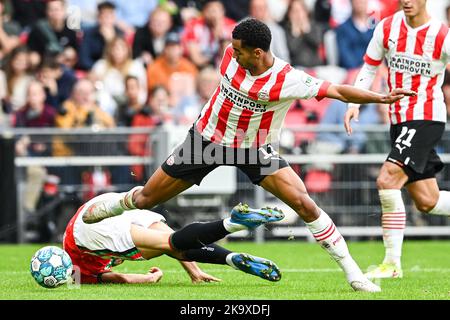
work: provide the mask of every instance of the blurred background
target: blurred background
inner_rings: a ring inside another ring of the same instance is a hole
[[[100,1],[86,0],[0,0],[0,242],[60,242],[67,223],[80,205],[97,194],[109,191],[121,192],[144,183],[183,138],[220,81],[218,68],[224,48],[231,42],[231,31],[242,18],[253,17],[262,20],[270,27],[273,37],[272,50],[275,55],[317,77],[337,83],[352,84],[362,64],[366,49],[377,22],[399,10],[399,0],[209,0],[203,1],[125,0]],[[349,240],[381,239],[381,215],[375,181],[379,169],[389,150],[387,105],[362,105],[359,124],[354,124],[354,134],[350,137],[344,132],[343,121],[346,105],[338,101],[312,99],[294,102],[287,115],[279,146],[280,152],[304,181],[311,196],[331,217]],[[224,217],[236,203],[246,202],[255,207],[269,205],[283,208],[287,217],[280,223],[248,233],[241,232],[233,236],[262,242],[270,239],[313,240],[296,214],[278,200],[254,185],[235,168],[222,167],[210,174],[199,187],[194,187],[154,210],[165,215],[170,225],[176,229],[192,221],[211,220]],[[408,213],[405,236],[413,238],[450,238],[450,223],[447,217],[421,215],[404,193]],[[429,11],[435,18],[450,24],[450,0],[429,0]],[[445,164],[450,162],[450,130],[447,130],[437,149]],[[381,66],[372,90],[387,92],[385,67]],[[450,171],[448,166],[437,176],[441,189],[450,189]],[[450,106],[450,78],[446,75],[443,88],[448,111]]]

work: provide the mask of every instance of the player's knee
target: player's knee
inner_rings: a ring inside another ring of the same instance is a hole
[[[380,174],[377,178],[376,182],[378,190],[393,189],[397,189],[399,184],[394,173],[391,173],[387,171],[385,172]]]
[[[423,198],[415,202],[416,208],[421,212],[426,213],[430,212],[436,205],[437,203],[438,202],[433,199],[429,199]]]
[[[390,189],[389,188],[389,178],[384,175],[379,175],[377,178],[376,183],[378,190]]]

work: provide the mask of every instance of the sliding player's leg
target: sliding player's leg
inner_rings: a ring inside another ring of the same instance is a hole
[[[281,278],[281,273],[276,264],[267,259],[258,257],[245,253],[238,253],[232,252],[214,243],[229,234],[240,230],[249,229],[246,225],[241,223],[239,219],[234,219],[237,213],[244,214],[235,207],[232,212],[231,218],[212,222],[200,223],[193,223],[186,226],[180,230],[175,232],[168,226],[162,223],[155,223],[149,228],[145,228],[136,225],[132,225],[131,230],[131,234],[133,241],[145,259],[150,259],[165,254],[180,260],[194,261],[205,263],[228,265],[234,268],[270,281],[279,281]],[[279,221],[284,217],[281,212],[276,219],[273,215],[275,210],[269,210],[273,213],[269,214],[264,209],[264,217],[265,221]],[[252,212],[252,210],[247,207],[246,211]],[[244,223],[249,222],[246,219]]]

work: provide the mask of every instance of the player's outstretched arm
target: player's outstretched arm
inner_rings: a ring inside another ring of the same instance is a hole
[[[201,270],[195,262],[187,261],[179,261],[180,263],[188,274],[191,279],[192,283],[209,282],[219,282],[222,280],[220,279],[212,276],[208,274]]]
[[[101,275],[101,279],[103,283],[125,283],[129,284],[150,283],[156,283],[162,278],[163,274],[160,269],[156,267],[152,267],[147,274],[127,274],[112,272],[105,273]]]
[[[393,90],[389,93],[385,95],[376,93],[372,91],[357,88],[353,86],[347,85],[339,85],[333,84],[328,87],[327,92],[325,96],[329,98],[341,100],[342,101],[348,103],[364,104],[369,103],[392,104],[406,96],[413,96],[417,94],[417,93],[411,90],[398,88]]]

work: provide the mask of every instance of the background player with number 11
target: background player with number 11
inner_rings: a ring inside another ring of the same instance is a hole
[[[361,88],[370,88],[377,68],[385,58],[388,65],[388,84],[390,89],[411,89],[419,94],[398,101],[390,105],[389,111],[391,124],[390,135],[392,148],[380,171],[377,182],[382,210],[383,237],[386,253],[383,263],[366,275],[370,278],[399,278],[403,276],[400,260],[406,219],[406,212],[400,189],[405,186],[419,212],[450,216],[450,191],[440,191],[434,174],[443,169],[443,164],[434,149],[442,136],[445,128],[447,112],[443,97],[442,86],[446,66],[450,61],[450,40],[447,26],[438,20],[432,19],[426,9],[426,0],[401,0],[403,10],[383,20],[377,25],[365,56],[365,63],[356,79],[355,86]],[[345,117],[346,131],[351,134],[350,120],[358,118],[358,105],[350,104]]]

